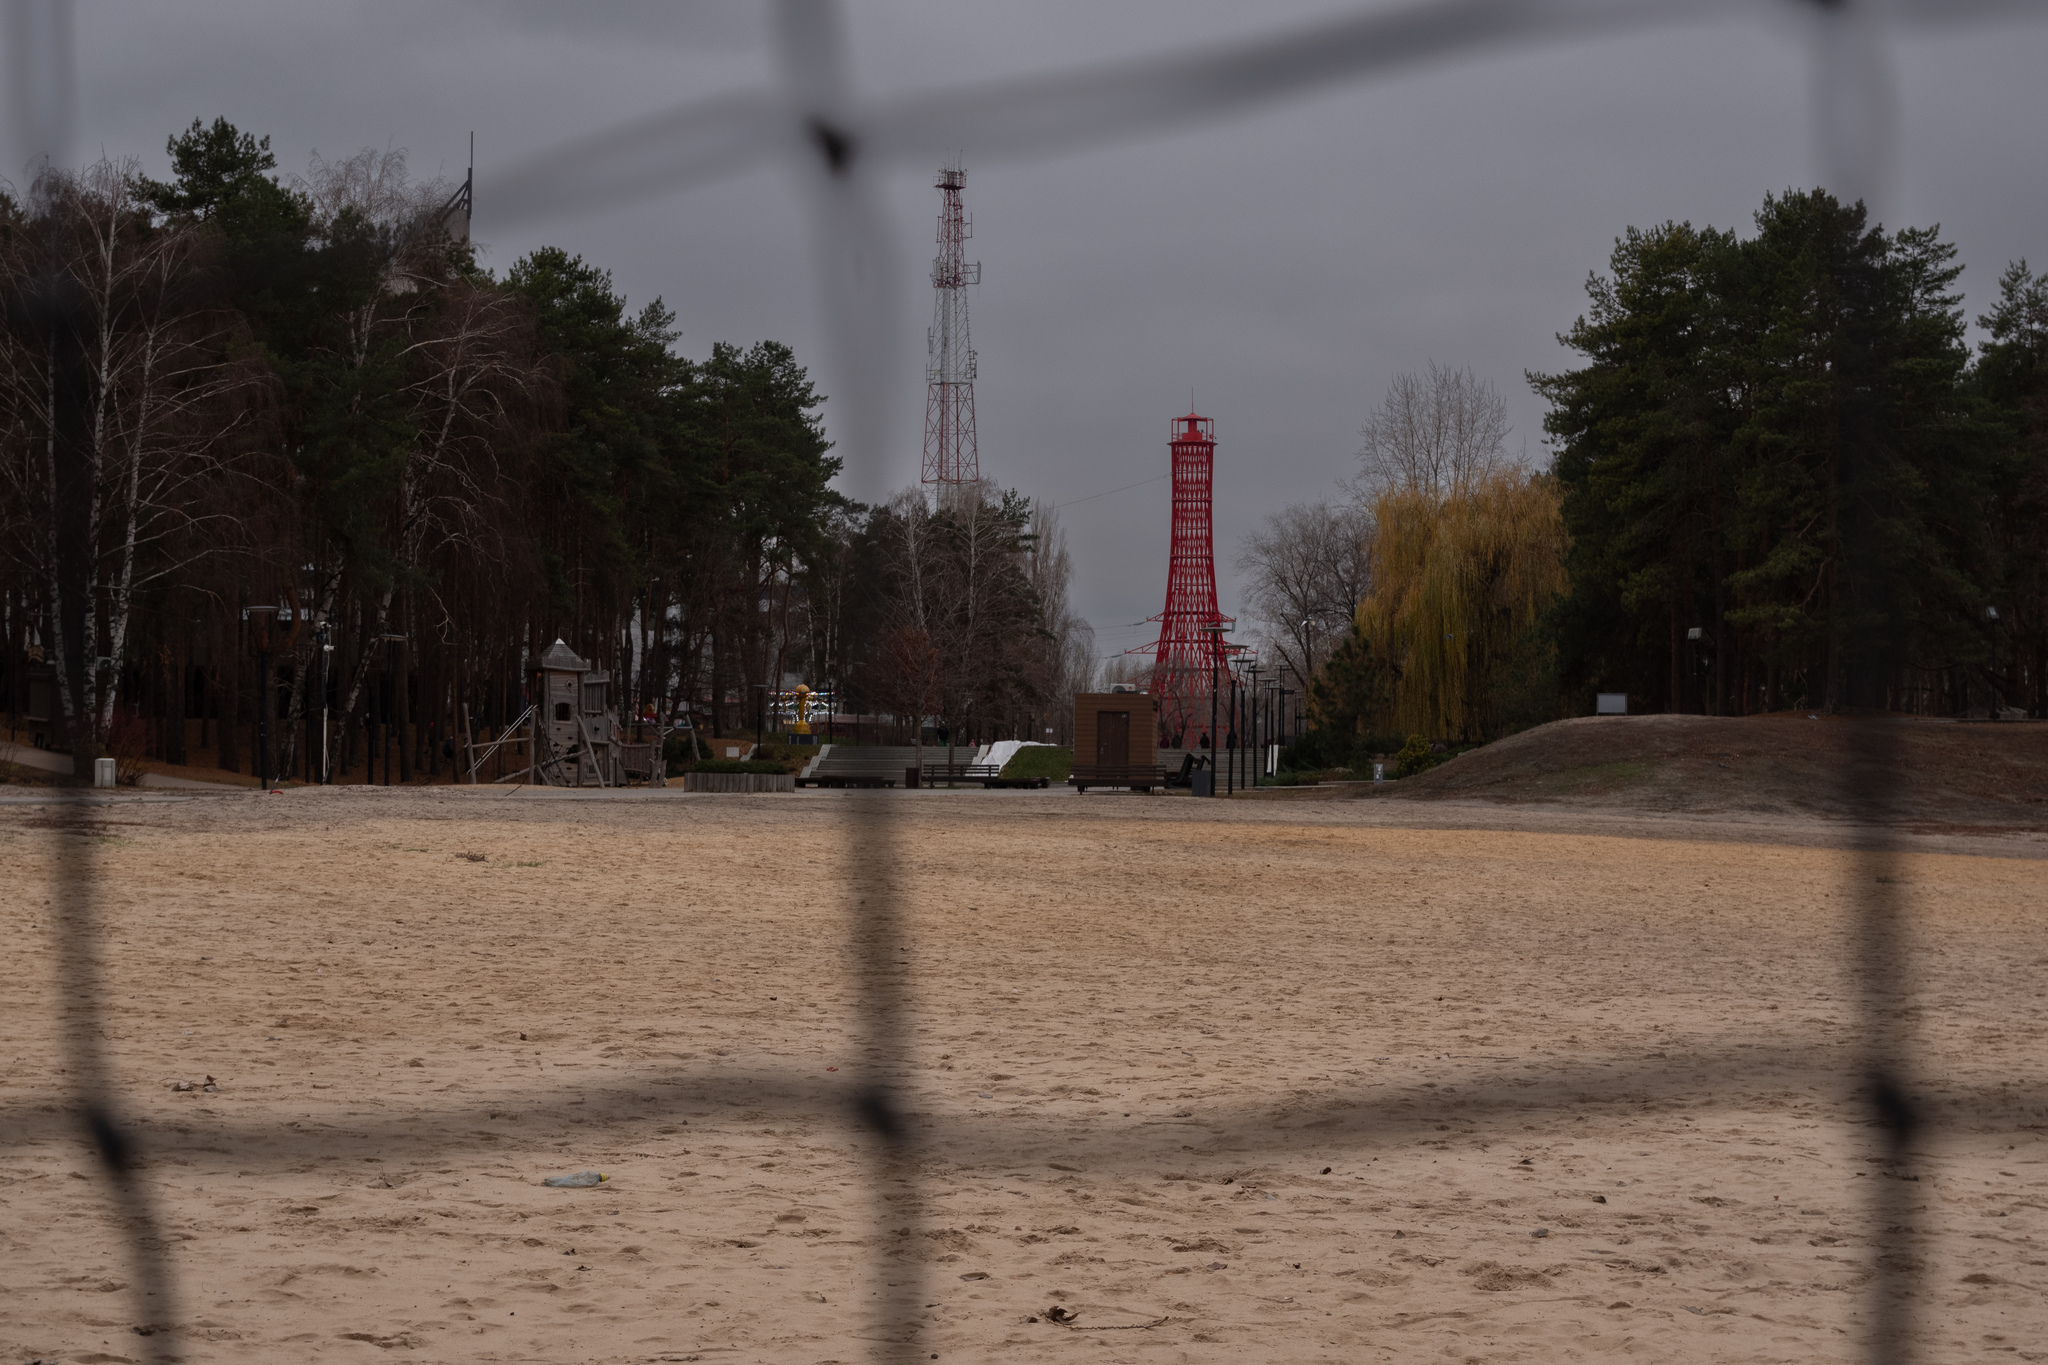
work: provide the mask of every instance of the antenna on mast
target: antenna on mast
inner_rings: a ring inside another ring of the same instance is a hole
[[[442,229],[451,240],[465,246],[469,245],[473,198],[474,156],[474,134],[473,129],[469,135],[469,163],[464,182],[441,208],[439,218]]]

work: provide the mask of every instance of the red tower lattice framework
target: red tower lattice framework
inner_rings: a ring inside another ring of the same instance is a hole
[[[1170,442],[1172,483],[1171,545],[1165,610],[1154,619],[1161,624],[1150,691],[1158,699],[1161,743],[1169,747],[1191,746],[1209,730],[1211,688],[1227,679],[1229,646],[1223,633],[1234,621],[1220,614],[1214,570],[1212,500],[1215,440],[1213,421],[1192,413],[1174,420]]]
[[[933,262],[934,318],[928,334],[928,399],[921,481],[937,485],[941,499],[951,490],[978,482],[979,476],[973,385],[977,370],[969,332],[966,286],[980,283],[980,264],[964,261],[964,241],[972,236],[972,222],[964,213],[961,196],[965,178],[964,167],[942,168],[935,186],[943,194],[937,234],[940,253]]]

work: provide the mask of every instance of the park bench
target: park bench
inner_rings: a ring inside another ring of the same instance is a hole
[[[977,783],[983,787],[1043,789],[1049,785],[1049,777],[1027,777],[1004,778],[1000,764],[963,764],[949,765],[942,763],[934,765],[928,764],[923,771],[923,780],[927,786],[945,782]]]
[[[1076,764],[1067,783],[1083,793],[1091,787],[1118,787],[1138,791],[1162,789],[1167,785],[1168,775],[1165,767],[1128,765]]]
[[[796,784],[823,787],[895,787],[904,785],[908,769],[918,768],[918,750],[912,746],[854,746],[828,745],[796,776]],[[1046,787],[1050,780],[1041,778],[1003,778],[1000,766],[989,764],[943,762],[944,748],[927,745],[920,773],[922,785],[950,782],[972,783],[987,787]]]

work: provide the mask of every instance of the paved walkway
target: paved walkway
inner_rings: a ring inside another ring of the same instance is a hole
[[[0,760],[23,767],[67,775],[71,773],[73,766],[72,756],[65,754],[60,754],[9,741],[0,741]]]
[[[58,753],[12,742],[0,741],[0,760],[20,766],[67,776],[73,772],[73,757],[69,754]],[[207,791],[258,790],[248,784],[208,781],[146,771],[138,782],[141,787]]]

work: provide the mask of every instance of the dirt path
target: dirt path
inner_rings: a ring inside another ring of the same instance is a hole
[[[869,1360],[876,1273],[917,1277],[923,1321],[904,1359],[1178,1361],[1853,1359],[1872,1251],[1861,1212],[1885,1169],[1850,1097],[1859,1031],[1844,955],[1848,854],[1768,840],[1768,828],[1446,829],[1396,827],[1378,805],[948,793],[542,802],[474,795],[316,792],[97,807],[92,846],[107,892],[111,1049],[134,1104],[184,1289],[178,1347],[191,1362],[411,1358],[440,1361]],[[2048,927],[2041,861],[1923,848],[1898,864],[1912,916],[1919,990],[1908,1011],[1929,1118],[1911,1221],[1924,1358],[2043,1358],[2048,1286],[2048,1098],[2039,1081]],[[61,1109],[46,811],[0,806],[5,933],[18,952],[0,983],[0,1352],[68,1362],[139,1359],[127,1270],[97,1177]],[[844,1108],[872,1065],[860,1037],[838,868],[875,801],[901,814],[917,1056],[905,1078],[924,1173],[920,1200],[889,1190],[882,1232]],[[541,1176],[593,1166],[614,1177],[599,1190],[542,1189]],[[1158,1326],[1084,1334],[1045,1319],[1056,1302],[1082,1327]]]

